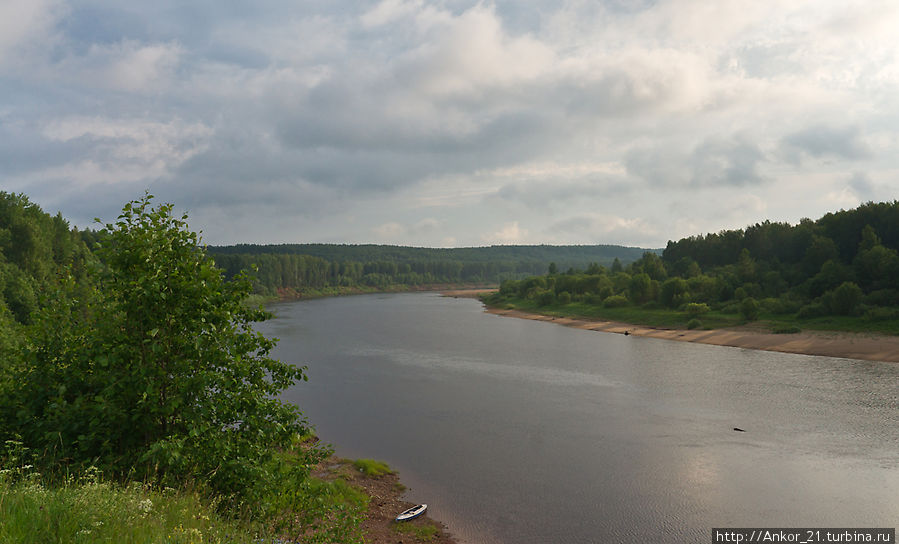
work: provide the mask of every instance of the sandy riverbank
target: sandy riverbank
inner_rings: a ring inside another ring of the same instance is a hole
[[[899,337],[856,333],[805,331],[793,334],[776,334],[757,331],[744,327],[710,330],[688,330],[655,328],[608,321],[592,320],[547,316],[523,311],[488,308],[488,312],[498,315],[542,321],[582,329],[663,339],[761,350],[889,362],[899,362]]]
[[[843,332],[805,331],[793,334],[777,334],[754,330],[750,326],[711,330],[694,330],[658,328],[608,321],[547,316],[519,310],[507,310],[495,308],[486,308],[489,313],[504,316],[550,322],[560,325],[589,330],[688,342],[808,355],[816,355],[886,362],[899,362],[899,336],[892,336]],[[494,291],[490,289],[444,291],[443,295],[455,297],[476,298]]]

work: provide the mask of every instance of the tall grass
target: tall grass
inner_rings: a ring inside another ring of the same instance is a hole
[[[186,544],[275,542],[262,525],[226,518],[217,512],[216,504],[196,492],[166,488],[159,489],[137,482],[125,485],[102,481],[98,473],[90,471],[79,479],[70,478],[55,486],[44,485],[36,472],[20,479],[10,478],[10,471],[5,471],[0,484],[0,543],[57,543]]]

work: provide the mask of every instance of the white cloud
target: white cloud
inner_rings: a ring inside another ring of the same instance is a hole
[[[91,149],[90,156],[61,165],[41,170],[32,175],[36,178],[51,179],[67,179],[82,185],[97,183],[130,182],[155,179],[166,175],[192,157],[205,150],[208,138],[212,135],[212,129],[200,123],[186,123],[178,119],[167,122],[163,122],[141,119],[119,119],[73,116],[50,121],[42,129],[42,135],[50,141],[71,142],[76,139]]]
[[[48,46],[52,40],[52,27],[64,11],[60,2],[55,0],[4,0],[0,5],[0,66],[15,60],[22,60],[16,56],[24,51]]]
[[[513,221],[503,225],[500,230],[483,236],[482,240],[487,243],[503,245],[524,243],[524,241],[528,235],[528,230],[520,227],[518,221]]]

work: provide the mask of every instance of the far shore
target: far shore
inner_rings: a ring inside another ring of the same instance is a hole
[[[709,330],[693,330],[660,328],[609,321],[550,316],[529,312],[487,307],[486,311],[496,315],[550,322],[559,325],[588,330],[662,339],[778,352],[835,357],[884,362],[899,362],[899,336],[889,336],[872,333],[868,334],[837,331],[804,331],[792,334],[777,334],[755,330],[748,326]],[[477,298],[495,290],[480,289],[444,291],[445,296]]]

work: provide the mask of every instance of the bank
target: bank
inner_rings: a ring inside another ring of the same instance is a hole
[[[545,313],[500,305],[492,305],[486,299],[485,292],[469,295],[484,302],[487,312],[501,316],[549,322],[554,324],[586,330],[678,341],[807,355],[814,355],[884,362],[899,362],[899,336],[871,332],[869,333],[819,330],[794,330],[786,332],[772,332],[757,324],[747,324],[731,327],[708,329],[696,329],[634,324],[582,316],[567,316],[563,312]],[[463,292],[451,292],[449,296],[468,296]]]

